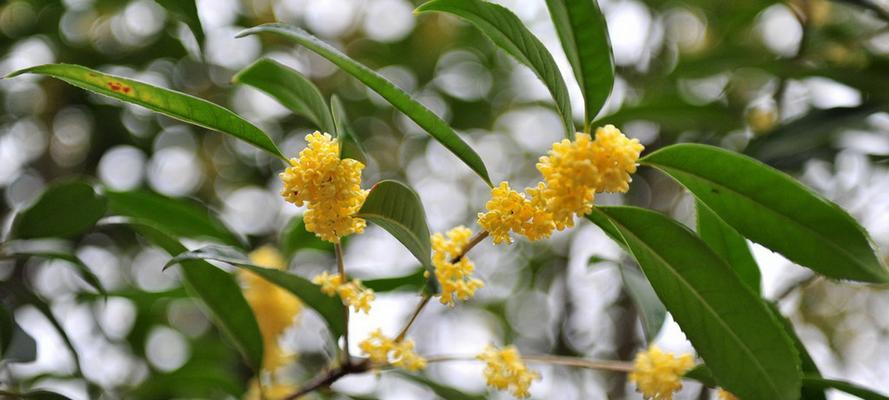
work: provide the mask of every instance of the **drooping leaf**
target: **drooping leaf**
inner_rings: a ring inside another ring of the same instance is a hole
[[[614,83],[614,63],[605,19],[597,4],[597,0],[546,0],[547,5],[565,53],[572,66],[574,74],[584,96],[585,106],[584,126],[586,131],[608,98]]]
[[[148,223],[150,225],[160,227],[169,234],[178,237],[213,239],[226,244],[243,246],[240,239],[226,227],[226,225],[201,204],[185,199],[167,197],[156,193],[139,190],[133,191],[109,191],[105,194],[109,200],[109,208],[112,213]]]
[[[55,184],[49,187],[34,204],[19,213],[13,223],[12,236],[16,238],[27,239],[52,237],[69,238],[83,233],[90,229],[106,212],[106,199],[96,193],[92,186],[82,181],[70,181]]]
[[[172,14],[179,20],[187,25],[192,32],[197,42],[199,49],[203,47],[205,35],[200,20],[197,8],[196,1],[192,0],[154,0]]]
[[[694,144],[680,144],[666,147],[644,157],[641,162],[659,169],[676,179],[724,221],[746,237],[784,255],[788,259],[831,278],[856,280],[870,282],[889,282],[889,273],[876,256],[866,233],[860,225],[840,207],[821,197],[788,176],[746,156],[710,146]]]
[[[237,267],[246,269],[260,276],[270,282],[290,292],[301,299],[304,303],[318,312],[327,323],[335,337],[343,335],[345,317],[342,302],[336,297],[329,296],[321,292],[320,287],[301,277],[281,270],[263,267],[252,264],[248,258],[233,248],[215,245],[209,245],[199,249],[180,253],[168,262],[165,268],[175,264],[185,264],[192,260],[214,260],[228,263]]]
[[[568,91],[563,78],[552,56],[543,44],[527,29],[519,18],[505,7],[481,0],[433,0],[425,3],[416,9],[417,13],[436,11],[450,13],[468,21],[481,30],[492,42],[517,60],[531,69],[545,85],[555,100],[556,108],[562,119],[567,138],[574,138],[575,131]]]
[[[320,239],[313,233],[307,231],[302,216],[294,216],[281,232],[279,241],[282,254],[286,259],[290,259],[297,251],[304,249],[313,249],[332,252],[334,251],[334,247],[332,243]]]
[[[99,293],[105,295],[106,291],[99,279],[85,263],[78,256],[60,250],[43,248],[39,245],[33,245],[29,243],[31,241],[15,241],[7,243],[3,246],[3,252],[7,255],[11,256],[34,257],[65,261],[76,269],[81,278]]]
[[[425,212],[419,197],[413,189],[400,182],[392,180],[383,180],[374,185],[356,216],[370,221],[386,230],[404,245],[420,262],[426,269],[432,272],[430,233],[426,221]]]
[[[277,34],[301,44],[308,49],[327,59],[347,73],[353,76],[380,95],[421,127],[464,162],[490,186],[492,186],[487,170],[482,160],[474,150],[459,137],[453,129],[425,106],[413,99],[408,94],[374,71],[350,58],[345,54],[301,29],[281,24],[265,24],[243,31],[236,36],[239,37],[266,32]]]
[[[889,400],[889,397],[849,382],[839,380],[827,379],[819,377],[811,377],[807,376],[803,378],[803,385],[808,388],[821,389],[835,389],[855,396],[865,400]]]
[[[244,297],[238,284],[231,275],[202,260],[192,259],[182,261],[181,271],[185,286],[191,295],[202,302],[212,320],[237,348],[250,367],[258,371],[262,364],[263,354],[263,342],[257,322],[249,305]],[[178,240],[167,233],[149,224],[134,221],[127,223],[154,244],[173,256],[189,251]]]
[[[338,97],[334,95],[331,98],[331,112],[333,116],[334,123],[336,127],[337,137],[340,143],[340,157],[343,159],[350,158],[361,162],[367,166],[367,160],[366,153],[355,135],[354,131],[349,123],[345,109]]]
[[[414,291],[421,289],[426,284],[426,279],[424,275],[425,268],[419,268],[410,274],[393,277],[372,279],[362,281],[364,286],[379,293],[399,290]]]
[[[594,213],[603,213],[621,235],[659,297],[710,369],[719,385],[742,398],[759,399],[798,399],[800,391],[800,362],[794,346],[782,327],[759,297],[738,278],[729,265],[692,232],[677,222],[653,211],[631,207],[596,207]]]
[[[36,361],[37,353],[36,342],[15,320],[12,310],[7,309],[6,305],[0,305],[0,360],[12,363],[24,363]]]
[[[129,103],[138,105],[179,120],[230,135],[253,145],[285,161],[286,159],[272,140],[261,130],[228,109],[202,99],[180,92],[121,77],[103,73],[82,66],[69,64],[47,64],[20,70],[9,74],[6,79],[27,73],[41,74],[57,78],[80,88]]]
[[[727,261],[744,283],[748,285],[755,293],[760,294],[761,274],[758,265],[753,257],[745,238],[715,215],[707,206],[698,201],[696,205],[697,211],[697,227],[698,233],[702,240]]]
[[[294,113],[306,117],[321,131],[334,135],[336,130],[329,108],[318,88],[309,80],[297,71],[268,58],[262,58],[241,71],[232,78],[233,82],[246,84],[254,87],[268,94]]]
[[[638,272],[622,266],[619,267],[624,285],[630,297],[636,306],[642,322],[643,331],[649,343],[653,342],[660,330],[666,318],[666,308],[660,300],[649,282]]]

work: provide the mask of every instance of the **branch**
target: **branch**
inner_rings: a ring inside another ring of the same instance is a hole
[[[523,361],[535,363],[541,363],[591,369],[625,373],[633,370],[632,364],[628,362],[609,360],[593,360],[580,358],[548,355],[528,355],[522,357]],[[430,363],[439,362],[462,361],[481,361],[474,356],[456,355],[441,355],[428,357],[425,359]]]
[[[344,343],[343,353],[344,357],[343,363],[348,365],[351,361],[351,358],[349,346],[349,306],[344,304],[344,329],[343,333]],[[334,245],[336,257],[338,272],[343,282],[347,279],[345,271],[343,252],[342,247],[340,243],[336,243]]]

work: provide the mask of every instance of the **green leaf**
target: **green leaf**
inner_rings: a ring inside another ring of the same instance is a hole
[[[405,184],[392,180],[383,180],[374,185],[356,216],[372,222],[386,230],[404,245],[420,262],[429,272],[434,272],[431,260],[431,240],[424,209],[417,193]]]
[[[831,278],[856,280],[870,282],[889,282],[889,273],[876,256],[866,233],[858,223],[838,206],[821,197],[788,176],[746,156],[710,146],[694,144],[680,144],[663,148],[643,158],[641,162],[659,169],[676,179],[724,221],[746,237],[784,255],[790,260]]]
[[[320,239],[313,233],[307,231],[304,224],[303,218],[300,214],[299,216],[294,216],[281,233],[279,242],[282,254],[286,259],[290,259],[298,251],[304,249],[313,249],[331,252],[335,251],[332,243]]]
[[[636,306],[642,322],[643,331],[648,342],[652,343],[659,332],[666,318],[666,308],[660,300],[651,285],[642,274],[635,270],[620,266],[619,268],[624,285],[630,297]]]
[[[589,131],[590,125],[605,103],[613,87],[614,81],[614,63],[605,19],[599,8],[596,0],[546,0],[547,5],[565,53],[570,63],[585,100],[585,116],[584,123],[585,131]]]
[[[248,258],[233,248],[214,245],[209,245],[199,249],[180,253],[168,262],[164,268],[177,264],[186,265],[189,261],[198,260],[211,260],[224,262],[250,271],[260,276],[270,282],[290,292],[301,299],[304,303],[315,310],[324,318],[335,337],[341,336],[345,330],[345,324],[344,307],[338,297],[331,297],[321,292],[320,287],[301,277],[281,270],[263,267],[252,264]]]
[[[781,314],[777,306],[773,303],[765,302],[772,313],[782,324],[784,330],[791,339],[800,357],[801,365],[801,370],[804,376],[821,377],[820,371],[805,346],[796,334],[792,324],[788,319]],[[801,391],[801,399],[806,400],[827,400],[823,389],[808,387],[804,384]]]
[[[0,306],[0,360],[12,363],[26,363],[35,361],[37,356],[36,342],[29,334],[22,329],[20,325],[16,322],[12,311],[5,304]]]
[[[172,14],[179,20],[186,24],[192,32],[197,42],[199,48],[202,48],[205,36],[199,17],[195,0],[154,0]]]
[[[34,306],[51,324],[61,338],[64,344],[70,353],[72,357],[77,375],[82,378],[83,374],[81,364],[81,360],[76,348],[65,330],[63,326],[53,313],[50,305],[37,295],[21,287],[17,287],[12,290],[16,293],[16,296],[23,300],[23,302]]]
[[[453,129],[426,107],[412,98],[392,83],[374,71],[352,59],[340,51],[301,29],[281,24],[265,24],[243,31],[236,36],[239,37],[266,32],[277,34],[294,41],[325,58],[372,89],[415,122],[465,163],[484,180],[487,185],[492,186],[487,170],[482,160],[474,150],[459,137]]]
[[[847,382],[838,380],[826,379],[818,377],[810,377],[808,376],[803,378],[803,385],[808,388],[827,389],[835,389],[858,397],[865,400],[889,400],[889,397],[875,392],[857,385]]]
[[[486,396],[473,394],[469,394],[449,386],[438,383],[424,376],[420,375],[409,374],[404,372],[398,371],[397,373],[404,378],[427,387],[441,398],[449,400],[482,400],[486,399]]]
[[[394,291],[415,291],[420,289],[425,285],[427,280],[424,275],[426,269],[418,267],[415,271],[409,274],[400,276],[367,280],[362,281],[364,286],[379,293]]]
[[[603,213],[621,235],[661,300],[715,376],[717,383],[741,398],[756,399],[799,399],[801,378],[799,359],[791,340],[760,298],[738,278],[729,265],[692,232],[677,222],[653,211],[631,207],[596,207],[594,213]]]
[[[552,56],[541,42],[527,29],[519,18],[506,8],[499,5],[480,0],[433,0],[425,3],[416,9],[416,13],[435,11],[451,13],[470,22],[479,29],[495,44],[517,60],[531,69],[545,85],[555,100],[555,104],[564,124],[566,138],[574,138],[575,131],[568,90],[561,74]]]
[[[251,309],[243,295],[240,286],[231,275],[202,260],[192,259],[183,261],[181,270],[185,286],[191,295],[201,300],[211,317],[219,328],[231,341],[240,352],[250,367],[258,371],[262,364],[263,354],[263,342],[259,327]],[[173,257],[188,251],[179,241],[151,225],[137,221],[127,223],[154,244],[162,248]]]
[[[2,249],[5,254],[12,256],[37,257],[64,261],[74,266],[82,279],[98,292],[103,295],[108,294],[99,279],[85,263],[75,255],[59,250],[42,248],[39,244],[28,241],[16,241],[7,243]]]
[[[0,394],[4,398],[26,400],[70,400],[69,398],[63,395],[49,391],[41,390],[32,391],[24,393],[16,393],[0,390]]]
[[[123,192],[109,191],[105,194],[109,200],[109,208],[111,213],[128,217],[159,227],[165,232],[176,237],[199,238],[212,239],[226,244],[243,246],[241,240],[225,226],[225,224],[200,203],[180,198],[173,198],[147,191],[137,190]]]
[[[122,77],[102,73],[82,66],[69,64],[48,64],[20,70],[9,74],[6,79],[27,73],[40,74],[55,77],[80,88],[129,103],[139,105],[170,117],[205,128],[227,134],[251,144],[285,161],[287,160],[272,140],[261,130],[231,111],[208,101],[180,92],[159,87]]]
[[[12,237],[27,239],[53,237],[66,238],[74,237],[87,231],[106,213],[106,199],[96,193],[92,186],[82,181],[71,181],[54,184],[47,189],[33,205],[20,212],[13,222]]]
[[[696,205],[697,211],[697,227],[698,233],[702,240],[727,261],[744,283],[756,293],[760,294],[761,274],[757,264],[744,237],[724,222],[705,205],[698,201]]]
[[[331,97],[331,110],[336,128],[337,136],[340,143],[340,156],[342,159],[349,158],[359,161],[367,166],[367,159],[365,151],[356,137],[354,131],[348,122],[348,118],[344,106],[336,95]]]
[[[242,70],[232,78],[233,82],[246,84],[254,87],[268,94],[294,113],[306,117],[321,131],[334,135],[336,131],[332,117],[324,98],[317,87],[300,73],[271,59],[264,58],[259,60]]]

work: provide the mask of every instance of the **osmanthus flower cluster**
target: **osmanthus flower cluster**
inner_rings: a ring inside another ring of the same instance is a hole
[[[330,274],[325,271],[313,278],[312,282],[320,286],[323,293],[329,296],[339,296],[344,305],[351,306],[357,312],[362,311],[366,314],[370,312],[371,303],[375,297],[373,290],[364,287],[360,280],[344,281],[342,274]]]
[[[492,346],[488,346],[485,351],[477,356],[477,359],[481,360],[486,363],[484,373],[488,386],[501,390],[510,390],[515,397],[524,398],[531,396],[529,390],[533,380],[540,380],[540,374],[529,369],[523,361],[519,352],[515,346],[508,346],[501,349]]]
[[[492,198],[486,205],[486,212],[479,214],[478,223],[490,233],[495,243],[512,243],[510,232],[522,235],[533,241],[549,237],[554,230],[560,231],[573,226],[575,216],[580,217],[591,212],[596,192],[625,192],[629,189],[630,175],[636,171],[638,158],[644,148],[637,139],[629,139],[611,124],[597,129],[594,140],[589,134],[577,133],[574,142],[566,139],[554,144],[547,155],[540,157],[537,167],[544,180],[520,193],[510,188],[507,181],[492,189]]]
[[[692,354],[684,354],[677,356],[672,353],[665,352],[656,346],[651,345],[646,351],[639,352],[634,359],[633,370],[629,375],[629,380],[635,383],[638,391],[642,393],[643,397],[648,400],[672,400],[673,394],[682,388],[682,376],[694,366]]]
[[[414,349],[415,345],[412,339],[394,340],[384,335],[380,329],[377,329],[366,339],[358,344],[363,353],[367,355],[370,362],[377,366],[390,365],[412,372],[418,371],[424,369],[427,364],[427,360],[416,353]]]
[[[432,262],[435,268],[435,274],[441,288],[440,303],[453,307],[457,300],[466,300],[474,296],[476,291],[485,285],[480,279],[471,277],[475,267],[467,256],[463,255],[465,247],[470,241],[472,234],[471,230],[463,226],[458,226],[447,232],[446,237],[439,233],[432,235],[431,240],[433,252]]]

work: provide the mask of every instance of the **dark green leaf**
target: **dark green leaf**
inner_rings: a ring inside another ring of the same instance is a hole
[[[178,263],[184,264],[194,260],[214,260],[228,263],[255,273],[268,281],[290,292],[301,299],[304,303],[318,312],[326,321],[335,337],[341,336],[344,331],[344,308],[341,301],[336,297],[332,297],[322,293],[318,286],[303,278],[285,271],[263,267],[252,264],[248,258],[233,248],[214,245],[209,245],[197,250],[184,252],[179,254],[168,262],[165,268]]]
[[[180,92],[167,89],[125,78],[107,74],[78,65],[64,64],[47,64],[17,71],[7,75],[7,79],[26,73],[40,74],[54,77],[86,90],[150,109],[173,118],[212,130],[227,134],[247,142],[285,161],[286,159],[272,140],[261,130],[231,111],[208,101]]]
[[[350,58],[345,54],[301,29],[281,24],[266,24],[246,30],[236,36],[240,37],[265,32],[273,33],[283,36],[296,42],[330,61],[362,82],[392,104],[396,108],[405,114],[464,162],[490,186],[492,185],[484,163],[475,151],[459,137],[453,129],[426,107],[413,99],[406,93],[374,71]]]
[[[63,395],[49,391],[41,390],[32,391],[24,393],[14,393],[0,390],[0,394],[3,398],[27,400],[70,400],[69,398]]]
[[[696,205],[697,209],[697,228],[699,236],[706,243],[731,266],[745,284],[758,294],[760,293],[761,274],[758,265],[752,255],[745,238],[715,215],[707,206],[698,201]]]
[[[199,17],[195,0],[155,0],[171,14],[172,14],[179,20],[186,24],[192,32],[197,42],[199,49],[203,47],[205,35]]]
[[[436,382],[424,376],[398,372],[399,375],[407,379],[427,387],[431,390],[438,396],[444,399],[451,400],[483,400],[487,398],[482,395],[469,394],[451,387]]]
[[[331,97],[331,110],[336,128],[337,136],[340,143],[340,155],[342,159],[350,158],[361,162],[366,165],[367,161],[366,153],[355,135],[354,131],[349,124],[347,115],[344,106],[336,95]]]
[[[302,216],[294,216],[280,234],[280,246],[282,254],[286,259],[290,259],[297,251],[304,249],[313,249],[332,252],[334,251],[334,247],[332,243],[322,240],[313,233],[306,231]]]
[[[826,379],[818,377],[807,377],[809,376],[803,378],[803,385],[808,388],[827,389],[835,389],[858,397],[865,400],[889,400],[889,397],[848,382],[838,380]]]
[[[677,222],[653,211],[630,207],[596,207],[594,213],[603,213],[621,234],[658,296],[711,370],[720,385],[741,398],[756,399],[799,399],[801,373],[799,359],[791,340],[763,302],[743,283],[726,263],[692,232]]]
[[[226,244],[242,246],[240,239],[233,233],[203,205],[197,202],[179,198],[172,198],[146,191],[132,191],[124,192],[108,191],[106,194],[109,200],[109,208],[112,213],[148,223],[150,225],[160,227],[165,232],[176,237],[199,238],[210,238]]]
[[[83,233],[90,229],[106,212],[106,199],[96,194],[92,186],[78,180],[51,185],[33,205],[19,213],[13,224],[12,237],[26,239],[52,237],[69,238]]]
[[[801,370],[804,376],[817,377],[821,377],[820,371],[806,348],[796,333],[791,322],[781,314],[778,308],[775,304],[766,302],[767,305],[772,313],[781,323],[785,331],[792,341],[800,357],[801,363]],[[804,384],[801,391],[801,400],[827,400],[823,389],[808,387]]]
[[[425,3],[416,9],[417,13],[435,11],[451,13],[468,21],[477,27],[495,44],[517,60],[531,69],[546,86],[555,100],[556,107],[563,121],[566,137],[573,138],[575,131],[568,91],[562,76],[552,56],[545,47],[524,25],[520,19],[507,9],[499,5],[480,0],[434,0]]]
[[[866,233],[856,221],[838,206],[821,197],[788,176],[748,157],[715,147],[695,144],[678,144],[661,149],[643,158],[641,162],[664,171],[682,184],[724,221],[746,237],[784,255],[790,260],[831,278],[848,279],[870,282],[889,282],[889,273],[877,258]]]
[[[242,83],[252,86],[268,94],[296,114],[306,117],[320,130],[333,135],[337,133],[329,108],[317,87],[300,73],[271,59],[263,58],[247,67],[232,78],[233,82]]]
[[[651,343],[659,332],[666,318],[666,308],[660,300],[651,285],[644,276],[635,270],[620,266],[621,275],[625,288],[636,306],[642,322],[643,331],[648,342]]]
[[[372,187],[364,203],[356,216],[372,222],[386,230],[404,245],[420,262],[426,269],[432,272],[430,233],[426,221],[425,212],[419,197],[413,189],[400,182],[392,180],[385,180],[379,182]]]
[[[364,286],[377,292],[386,292],[399,290],[414,291],[421,289],[427,281],[424,275],[425,269],[419,267],[415,272],[405,275],[396,277],[372,279],[363,281]]]
[[[605,19],[599,8],[596,0],[547,0],[546,2],[565,53],[572,66],[574,74],[584,96],[585,104],[585,115],[584,122],[585,130],[589,131],[589,126],[607,100],[614,83],[614,63]]]
[[[48,249],[42,249],[39,245],[33,246],[27,241],[14,241],[6,244],[3,248],[5,254],[12,256],[37,257],[64,261],[75,267],[81,278],[97,291],[105,296],[106,292],[99,279],[85,263],[75,255],[60,250]]]
[[[36,361],[37,353],[36,342],[15,320],[12,310],[7,309],[5,305],[0,305],[0,360],[12,363],[24,363]]]

